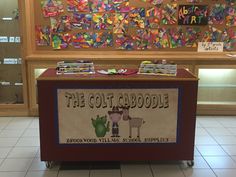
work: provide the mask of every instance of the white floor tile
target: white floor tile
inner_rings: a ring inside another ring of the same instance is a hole
[[[68,170],[62,171],[63,170],[59,171],[58,176],[59,177],[89,177],[90,172],[88,171],[90,170],[74,170],[72,171]]]
[[[215,173],[217,176],[218,177],[235,177],[236,175],[236,169],[213,169]]]
[[[217,145],[217,142],[210,136],[196,136],[195,139],[195,144],[198,145]]]
[[[212,145],[206,146],[202,145],[198,145],[197,148],[201,155],[204,156],[227,156],[227,155],[223,149],[219,146]]]
[[[210,166],[212,168],[231,168],[236,169],[236,162],[232,160],[229,156],[215,156],[213,157],[208,156],[204,157],[204,158]]]
[[[200,118],[198,119],[199,123],[203,126],[201,127],[219,127],[223,128],[223,125],[219,123],[216,119],[212,118]]]
[[[198,148],[194,147],[194,156],[201,156],[201,155],[197,149]]]
[[[198,128],[197,126],[195,134],[198,136],[199,135],[209,135],[209,133],[204,129],[206,128]]]
[[[40,137],[24,137],[20,138],[16,145],[18,147],[24,147],[31,146],[29,147],[34,146],[39,146],[40,145],[39,138]]]
[[[236,155],[236,145],[222,145],[222,147],[227,154],[230,155]]]
[[[0,158],[6,158],[9,152],[11,151],[12,147],[0,147]]]
[[[48,170],[53,171],[57,171],[59,170],[59,166],[58,164],[54,164],[53,166],[54,167],[50,169],[46,168],[45,162],[41,161],[40,158],[35,158],[32,162],[31,167],[30,165],[29,171],[43,171]]]
[[[17,138],[21,137],[22,133],[23,135],[24,130],[2,130],[0,133],[0,137],[7,138],[12,137]]]
[[[177,165],[154,165],[152,164],[151,166],[153,173],[154,176],[161,177],[185,177],[183,172],[179,166]]]
[[[213,172],[212,170],[208,169],[197,169],[187,168],[189,169],[183,170],[183,171],[186,177],[216,177],[216,176]]]
[[[4,160],[5,159],[0,158],[0,166],[1,164]]]
[[[37,147],[14,147],[8,155],[7,158],[33,158],[35,157],[37,153],[39,148]]]
[[[236,135],[236,127],[234,128],[226,128],[233,134],[231,135]]]
[[[33,172],[31,171],[27,173],[25,177],[57,177],[58,172],[56,171],[35,171]]]
[[[38,129],[39,127],[39,118],[34,118],[32,122],[31,123],[28,128],[32,129],[36,129],[34,128]]]
[[[121,171],[117,169],[112,169],[114,170],[91,170],[90,173],[90,177],[121,177]]]
[[[216,128],[208,127],[207,129],[206,127],[206,131],[210,133],[212,135],[232,135],[232,133],[226,128],[218,128],[220,127]]]
[[[217,120],[225,127],[236,127],[236,117],[229,118],[225,117],[222,118]]]
[[[15,146],[19,138],[0,138],[0,147],[11,147]]]
[[[2,163],[0,167],[0,171],[9,171],[14,172],[12,171],[18,172],[23,171],[27,171],[32,161],[32,159],[5,159]]]
[[[149,164],[121,164],[121,171],[122,177],[152,177],[152,174],[150,168],[151,168]]]
[[[32,121],[32,119],[30,118],[23,118],[17,117],[19,118],[13,118],[5,128],[5,129],[12,130],[23,130],[27,128],[29,126]]]
[[[39,137],[39,129],[35,128],[31,128],[33,129],[26,129],[22,136],[23,137]]]
[[[231,145],[235,144],[236,146],[236,136],[214,136],[214,139],[219,143],[217,144],[224,145]]]
[[[195,157],[194,158],[194,166],[193,164],[192,168],[201,169],[210,169],[210,167],[206,162],[203,157],[199,156]],[[179,166],[183,169],[189,168],[190,167],[186,164],[188,163],[184,163]]]
[[[25,177],[26,173],[27,172],[0,172],[0,177]]]

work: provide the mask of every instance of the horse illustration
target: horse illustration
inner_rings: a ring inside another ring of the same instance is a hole
[[[145,121],[142,119],[144,118],[132,117],[129,115],[129,107],[122,107],[123,115],[123,120],[126,121],[128,120],[129,122],[129,138],[132,138],[132,130],[133,128],[137,128],[137,138],[141,137],[140,136],[140,129],[143,123],[144,125]]]

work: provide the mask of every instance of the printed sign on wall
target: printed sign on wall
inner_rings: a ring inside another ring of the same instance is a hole
[[[198,42],[198,52],[223,52],[224,43],[222,42]]]
[[[156,89],[57,89],[58,115],[58,122],[59,144],[88,144],[111,143],[177,143],[177,128],[178,106],[178,88],[158,89]]]
[[[178,25],[207,25],[208,23],[208,6],[206,5],[179,5],[178,16]]]

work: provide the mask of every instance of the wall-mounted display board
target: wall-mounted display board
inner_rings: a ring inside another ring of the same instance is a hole
[[[138,50],[157,51],[197,51],[198,42],[224,42],[224,51],[236,51],[236,4],[235,0],[220,0],[216,1],[212,0],[205,1],[197,0],[165,0],[92,0],[39,0],[34,2],[35,40],[36,50],[69,50],[67,51],[96,50],[122,51],[130,50],[134,51]]]

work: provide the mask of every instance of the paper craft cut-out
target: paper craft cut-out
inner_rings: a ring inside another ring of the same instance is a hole
[[[146,29],[146,30],[139,29],[141,30],[137,30],[135,38],[134,36],[133,38],[135,41],[135,49],[139,50],[143,50],[150,49],[152,48],[151,43],[151,34],[150,30]]]
[[[224,29],[222,33],[221,41],[225,42],[224,43],[224,49],[229,51],[234,50],[236,50],[236,31],[234,30],[232,29],[234,28],[227,28],[229,29]]]
[[[95,48],[101,48],[112,47],[113,45],[113,36],[111,32],[97,32],[99,33],[94,33],[93,36],[94,43],[93,46]]]
[[[52,34],[52,45],[53,49],[54,49],[58,50],[67,48],[71,42],[71,35],[69,34],[62,34],[58,33],[56,34]]]
[[[208,24],[222,24],[224,23],[225,15],[225,4],[216,4],[212,6],[209,17]]]
[[[94,41],[93,40],[92,34],[88,32],[80,32],[82,33],[78,33],[73,36],[72,41],[72,45],[76,48],[92,48],[93,46]]]
[[[201,29],[197,27],[193,28],[194,27],[187,27],[186,30],[186,47],[193,47],[191,48],[197,47],[198,42],[200,42],[200,40],[199,40],[201,36]]]
[[[129,15],[130,19],[130,26],[133,27],[140,28],[144,28],[145,26],[145,8],[132,8]]]
[[[219,41],[222,33],[222,31],[214,27],[210,26],[209,25],[209,30],[207,31],[205,31],[204,35],[201,41],[204,42],[221,42]]]
[[[130,11],[129,0],[113,0],[113,2],[114,8],[116,12],[129,12]]]
[[[71,28],[71,17],[66,15],[64,16],[59,17],[61,18],[56,18],[52,17],[50,18],[52,31],[55,33],[59,33],[64,32],[71,30],[72,26]]]
[[[41,1],[41,6],[44,18],[45,17],[53,17],[57,16],[62,13],[64,12],[63,5],[61,1],[59,0],[45,0]]]
[[[124,13],[118,13],[114,14],[114,23],[113,32],[114,34],[121,33],[127,33],[128,29],[128,14]]]
[[[171,24],[176,24],[177,20],[176,16],[177,8],[177,4],[175,3],[173,4],[166,4],[163,10],[162,15],[162,24],[166,24],[166,25],[168,24],[173,25]]]
[[[39,46],[49,46],[51,43],[51,30],[49,26],[41,26],[37,25],[35,28],[36,41],[36,45]]]
[[[236,7],[226,7],[225,12],[226,26],[236,26]]]
[[[174,48],[181,47],[185,46],[185,36],[183,31],[181,27],[176,28],[178,29],[174,28],[167,29],[169,30],[169,40],[170,48]]]
[[[70,12],[89,12],[88,0],[67,0],[67,10]]]
[[[93,19],[94,29],[99,30],[109,30],[113,28],[113,21],[112,17],[113,18],[112,14],[107,13],[105,14],[99,14],[95,13],[97,14],[93,14],[92,21]]]
[[[236,4],[236,0],[225,0],[227,4],[232,6]]]
[[[85,29],[87,30],[91,28],[92,16],[91,14],[85,14],[73,13],[73,18],[71,22],[72,28],[81,29]]]
[[[114,7],[112,1],[113,0],[89,0],[89,4],[90,12],[114,12]]]
[[[162,9],[156,7],[152,7],[152,8],[147,9],[146,14],[146,27],[153,28],[157,28],[160,23],[162,15]]]
[[[163,2],[163,0],[148,0],[150,4],[151,3],[153,5],[157,6],[161,6],[161,5]]]
[[[133,50],[134,48],[134,42],[132,38],[129,34],[117,34],[115,44],[116,42],[116,48],[118,49],[129,50]]]
[[[159,29],[151,30],[152,38],[153,43],[156,48],[168,48],[169,46],[169,40],[167,32],[168,31],[164,28],[157,28]]]

